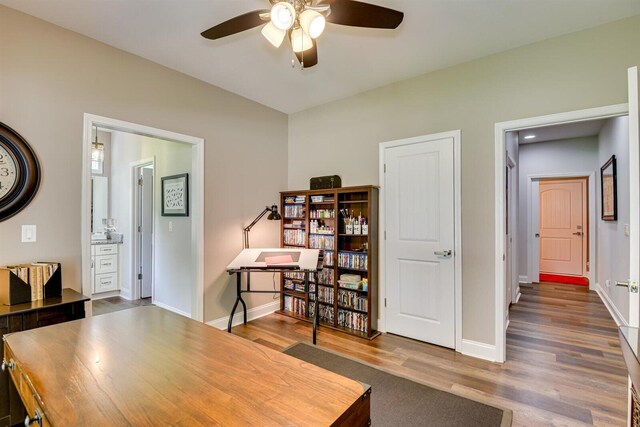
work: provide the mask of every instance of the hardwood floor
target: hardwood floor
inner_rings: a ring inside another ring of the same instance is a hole
[[[575,426],[579,425],[626,426],[627,375],[619,344],[616,325],[595,292],[591,292],[584,286],[542,284],[522,287],[522,296],[518,304],[512,305],[507,338],[507,362],[501,365],[461,355],[451,350],[384,333],[372,342],[320,327],[317,344],[378,366],[388,371],[412,378],[425,384],[513,410],[513,426]],[[277,314],[273,314],[233,328],[233,333],[275,349],[280,350],[298,341],[310,341],[311,329],[309,324]]]
[[[113,297],[95,300],[92,300],[92,308],[94,316],[104,314],[140,306],[151,305],[151,298],[148,298],[131,301],[117,296]]]

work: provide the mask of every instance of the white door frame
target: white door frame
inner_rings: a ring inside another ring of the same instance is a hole
[[[83,158],[82,181],[81,222],[82,272],[83,285],[82,290],[85,295],[92,295],[90,275],[91,269],[91,262],[90,243],[91,233],[89,220],[91,209],[91,153],[92,131],[95,126],[120,131],[192,145],[192,179],[190,183],[193,192],[192,233],[192,251],[196,254],[195,283],[194,295],[192,297],[192,310],[189,314],[191,318],[202,322],[204,317],[204,139],[120,120],[85,113],[83,119]],[[91,300],[84,305],[88,316],[92,315]]]
[[[154,173],[154,182],[156,177],[155,156],[137,161],[130,163],[131,173],[131,216],[132,220],[129,225],[130,231],[130,236],[137,236],[138,234],[136,227],[140,213],[138,209],[139,205],[139,195],[138,186],[139,172],[144,166],[153,165]],[[139,266],[139,238],[132,239],[132,244],[130,245],[129,258],[132,262],[131,280],[132,286],[130,295],[132,300],[140,299],[141,293],[138,276]],[[154,220],[154,231],[152,241],[152,260],[155,265],[156,232],[155,234],[155,189],[154,187],[152,207]],[[155,304],[155,267],[152,270],[152,292],[151,301]]]
[[[461,238],[461,179],[460,152],[461,130],[456,130],[435,134],[427,135],[411,138],[385,142],[379,144],[379,180],[380,192],[379,215],[379,231],[380,235],[379,244],[380,257],[379,270],[379,309],[378,330],[386,333],[386,312],[385,301],[386,297],[385,268],[386,251],[385,230],[385,149],[448,138],[453,138],[454,162],[454,287],[455,309],[455,350],[460,351],[462,347],[462,261]]]
[[[520,296],[518,264],[517,262],[518,258],[518,215],[519,211],[518,206],[517,190],[519,185],[519,177],[514,174],[517,165],[517,161],[513,159],[511,155],[507,154],[506,159],[506,163],[509,170],[509,174],[511,178],[511,184],[509,188],[510,193],[509,196],[510,205],[508,210],[509,216],[508,221],[512,230],[511,237],[511,248],[508,260],[511,267],[511,276],[510,280],[511,288],[511,297],[510,304],[517,303]],[[507,327],[508,325],[508,308],[506,315]]]
[[[531,282],[535,281],[534,278],[539,277],[539,262],[535,262],[539,259],[539,249],[538,242],[534,235],[536,232],[533,225],[537,222],[535,218],[539,218],[539,192],[536,190],[537,186],[533,184],[538,182],[543,179],[566,178],[577,178],[588,177],[588,212],[589,254],[588,258],[589,266],[589,271],[587,275],[589,279],[589,290],[596,290],[597,267],[596,258],[597,221],[596,218],[597,213],[596,176],[596,171],[584,171],[573,173],[548,173],[527,175],[527,199],[530,203],[529,205],[530,209],[527,213],[527,242],[528,262],[527,277]]]
[[[575,111],[503,122],[495,123],[495,185],[494,189],[495,201],[495,252],[494,256],[495,282],[495,355],[495,361],[501,363],[505,361],[506,353],[506,335],[504,305],[506,265],[503,259],[505,251],[504,244],[504,216],[505,184],[504,180],[505,160],[505,136],[506,132],[528,129],[545,126],[616,117],[628,114],[628,103],[609,106]]]

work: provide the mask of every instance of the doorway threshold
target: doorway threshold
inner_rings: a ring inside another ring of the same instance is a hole
[[[576,285],[589,286],[589,278],[581,276],[576,276],[562,275],[541,273],[540,272],[539,279],[540,282],[551,282],[555,283]]]

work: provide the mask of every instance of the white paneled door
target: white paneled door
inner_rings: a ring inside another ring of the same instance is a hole
[[[588,216],[587,195],[587,179],[562,179],[560,180],[542,180],[539,184],[539,242],[540,257],[539,264],[540,272],[548,274],[582,276],[586,275],[587,245],[588,236],[587,221]]]
[[[454,232],[455,228],[454,209],[454,139],[450,137],[385,148],[384,153],[385,170],[384,177],[384,225],[386,233],[385,250],[386,315],[386,327],[389,332],[451,348],[455,348]]]

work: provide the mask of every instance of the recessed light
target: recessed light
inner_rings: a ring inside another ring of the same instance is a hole
[[[525,138],[524,139],[530,140],[528,139],[533,139],[537,136],[535,135],[527,135],[523,137]]]

